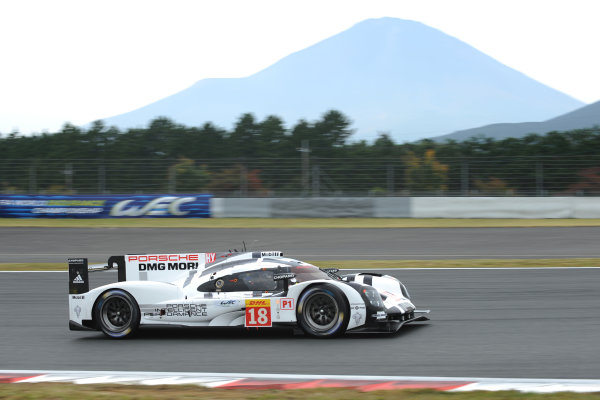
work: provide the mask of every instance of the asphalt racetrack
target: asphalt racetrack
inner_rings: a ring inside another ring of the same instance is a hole
[[[0,228],[0,263],[15,262],[64,262],[69,257],[79,256],[89,258],[91,263],[105,262],[110,255],[165,252],[224,251],[236,249],[241,250],[243,240],[249,250],[279,250],[288,256],[306,260],[353,259],[445,259],[480,258],[545,258],[600,257],[598,242],[600,227],[510,228],[442,228],[384,229],[239,229],[103,228],[16,228]]]
[[[384,271],[400,278],[408,287],[418,308],[431,308],[431,321],[409,325],[394,335],[351,335],[329,340],[312,339],[284,330],[145,329],[135,340],[118,341],[107,339],[99,332],[73,332],[68,330],[67,295],[67,272],[0,273],[0,369],[106,370],[256,373],[273,373],[533,378],[597,378],[600,370],[600,269],[527,269],[445,270],[404,270]],[[3,229],[0,262],[16,261],[7,255],[20,253],[19,262],[64,260],[64,255],[113,254],[159,250],[221,249],[225,238],[231,235],[231,241],[258,239],[260,249],[282,250],[292,256],[303,255],[315,259],[336,253],[332,258],[370,258],[379,253],[383,256],[413,254],[407,258],[437,258],[510,257],[596,257],[599,228],[457,229],[361,230],[318,230],[272,231],[135,229],[129,230],[75,229],[24,229],[9,228],[20,235],[20,241],[7,237],[8,230]],[[91,274],[92,287],[117,280],[114,270]],[[41,260],[43,253],[52,254]],[[463,244],[453,249],[451,244]]]

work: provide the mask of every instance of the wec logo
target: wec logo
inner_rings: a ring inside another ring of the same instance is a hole
[[[110,212],[110,216],[117,216],[136,217],[146,215],[154,215],[158,216],[163,215],[169,215],[182,216],[188,214],[188,211],[182,211],[180,207],[186,203],[194,202],[197,198],[193,197],[184,197],[164,196],[152,200],[143,206],[135,206],[127,207],[135,200],[125,200],[120,202],[113,206]]]

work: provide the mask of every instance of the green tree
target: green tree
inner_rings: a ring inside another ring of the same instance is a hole
[[[175,186],[174,188],[176,192],[184,192],[189,193],[204,192],[210,180],[210,174],[205,165],[196,166],[193,160],[185,158],[180,158],[178,162],[171,167],[172,178],[174,181]]]
[[[447,191],[447,176],[448,166],[437,161],[435,157],[435,152],[432,148],[425,152],[424,157],[419,157],[412,152],[408,153],[405,158],[405,165],[406,163],[405,173],[406,187],[413,193],[437,193]]]
[[[247,113],[240,117],[230,135],[228,140],[231,156],[236,157],[256,157],[260,148],[261,140],[260,141],[261,130],[253,114]]]

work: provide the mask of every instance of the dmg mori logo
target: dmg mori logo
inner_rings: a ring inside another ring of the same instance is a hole
[[[141,206],[128,206],[135,200],[125,200],[120,202],[113,206],[110,212],[110,216],[115,216],[136,217],[146,215],[160,216],[161,215],[169,215],[182,216],[188,214],[190,211],[182,211],[181,206],[186,203],[190,203],[195,201],[196,197],[184,197],[164,196],[152,200],[145,205]]]

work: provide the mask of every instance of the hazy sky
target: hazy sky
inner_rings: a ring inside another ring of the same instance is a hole
[[[419,21],[462,40],[503,63],[541,82],[587,103],[600,100],[600,54],[598,43],[600,36],[600,0],[373,0],[369,1],[337,0],[223,0],[165,1],[95,0],[53,1],[0,0],[0,132],[6,134],[16,129],[23,133],[59,130],[66,121],[82,124],[132,110],[177,92],[204,78],[241,77],[251,75],[293,52],[298,51],[344,30],[365,19],[387,16]]]

